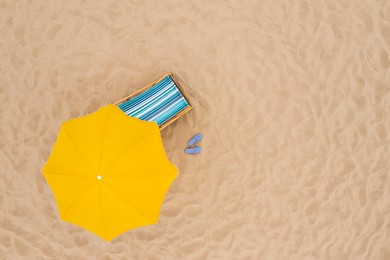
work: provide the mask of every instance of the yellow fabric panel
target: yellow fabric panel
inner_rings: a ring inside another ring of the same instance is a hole
[[[165,194],[174,178],[177,176],[166,176],[162,177],[156,177],[110,178],[103,179],[103,183],[118,194],[126,203],[136,209],[153,222],[157,222],[160,211],[160,208],[164,198]]]
[[[157,125],[152,131],[151,131],[146,134],[144,139],[133,146],[128,146],[127,151],[121,154],[117,158],[117,160],[112,163],[108,167],[103,174],[106,177],[140,176],[156,176],[177,175],[178,169],[172,164],[168,160],[162,145],[155,145],[158,144],[162,144],[160,134]],[[126,164],[127,166],[130,160],[132,163],[132,167],[125,167]]]
[[[80,177],[69,175],[63,175],[48,173],[44,173],[45,177],[51,188],[54,194],[57,204],[58,209],[61,217],[77,202],[80,197],[82,197],[87,190],[90,186],[96,183],[95,178],[87,177]]]
[[[151,220],[131,205],[128,204],[121,196],[121,195],[115,192],[102,183],[101,185],[102,189],[102,207],[104,220],[105,220],[107,236],[105,239],[110,240],[120,234],[127,230],[147,225],[154,224],[157,222]],[[130,187],[126,187],[127,189]]]
[[[100,185],[96,180],[86,191],[72,206],[66,213],[65,215],[61,216],[61,219],[70,222],[86,229],[90,231],[103,238],[107,238],[106,237],[105,229],[103,225],[103,217],[101,207],[101,198]]]
[[[75,148],[83,158],[87,161],[88,165],[92,168],[94,172],[98,172],[99,163],[100,159],[101,145],[106,117],[109,109],[105,107],[100,109],[96,112],[92,113],[87,116],[82,117],[70,120],[64,123],[63,127],[67,132]]]
[[[61,127],[60,131],[58,135],[57,140],[53,148],[50,156],[42,171],[47,172],[61,174],[81,176],[88,176],[92,177],[95,176],[95,172],[84,158],[80,154],[76,149],[74,145],[70,139],[68,134],[64,127]]]

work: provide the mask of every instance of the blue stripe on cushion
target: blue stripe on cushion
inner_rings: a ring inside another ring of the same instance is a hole
[[[182,94],[170,76],[167,76],[146,91],[128,101],[118,105],[119,108],[128,115],[142,120],[153,121],[160,125],[164,123],[184,109],[189,106],[187,101]]]

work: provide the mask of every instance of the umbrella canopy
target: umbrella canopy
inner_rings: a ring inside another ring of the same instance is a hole
[[[158,219],[161,205],[168,188],[178,173],[178,169],[167,159],[163,146],[158,125],[153,122],[148,122],[127,116],[116,106],[108,105],[91,114],[64,122],[62,126],[51,154],[42,171],[55,196],[61,219],[82,227],[94,233],[107,241],[132,228],[156,223]]]

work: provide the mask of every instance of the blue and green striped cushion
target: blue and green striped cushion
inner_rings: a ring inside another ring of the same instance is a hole
[[[170,76],[167,76],[145,92],[123,103],[118,105],[121,110],[128,115],[143,120],[156,122],[160,126],[185,108],[189,106],[189,104],[180,91]]]

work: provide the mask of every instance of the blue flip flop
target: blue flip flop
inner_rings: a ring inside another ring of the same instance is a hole
[[[201,134],[197,134],[191,138],[188,142],[188,145],[191,146],[198,142],[202,139],[202,135]]]
[[[197,146],[193,147],[187,148],[183,151],[187,154],[197,154],[201,152],[201,147]]]

